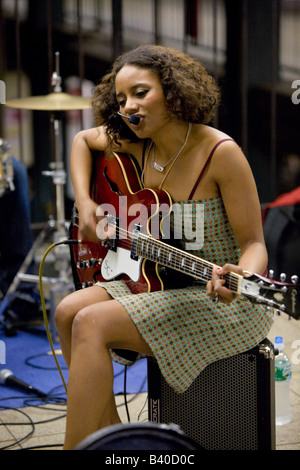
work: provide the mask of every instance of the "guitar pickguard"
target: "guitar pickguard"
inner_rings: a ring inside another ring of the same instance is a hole
[[[109,250],[101,265],[101,274],[104,279],[108,281],[113,279],[123,274],[128,275],[132,281],[136,282],[140,280],[142,258],[138,258],[137,260],[132,259],[130,255],[132,253],[128,250],[118,247],[115,251]]]

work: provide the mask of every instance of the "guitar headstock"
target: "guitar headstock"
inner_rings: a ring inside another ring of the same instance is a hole
[[[300,319],[300,304],[299,300],[300,288],[299,280],[298,276],[292,276],[290,282],[286,282],[286,275],[282,273],[280,276],[280,282],[273,279],[274,271],[269,271],[270,278],[255,274],[248,278],[244,278],[242,282],[242,293],[255,302],[267,305],[296,319]]]

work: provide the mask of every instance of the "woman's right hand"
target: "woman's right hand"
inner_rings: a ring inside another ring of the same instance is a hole
[[[80,237],[94,242],[99,242],[99,239],[96,233],[97,223],[97,218],[96,214],[98,206],[92,199],[88,199],[80,202],[77,206],[78,211],[79,215],[79,225]]]
[[[86,199],[85,201],[81,201],[78,208],[79,216],[79,229],[81,238],[87,239],[87,240],[98,243],[109,238],[113,237],[115,231],[115,227],[107,224],[105,217],[104,212],[101,206],[100,206],[91,199]]]

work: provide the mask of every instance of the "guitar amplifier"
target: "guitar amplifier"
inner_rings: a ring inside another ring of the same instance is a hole
[[[161,374],[156,361],[151,358],[148,359],[148,409],[149,421],[168,424],[174,423],[180,427],[183,432],[207,450],[275,450],[275,381],[274,350],[273,345],[269,340],[265,339],[256,347],[244,353],[217,361],[206,367],[188,389],[182,394],[177,393],[170,387]]]

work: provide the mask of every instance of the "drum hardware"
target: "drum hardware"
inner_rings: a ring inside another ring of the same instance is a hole
[[[12,157],[9,151],[10,147],[7,141],[0,138],[0,197],[2,197],[5,193],[13,191],[15,189],[13,180],[14,174],[12,159]]]
[[[39,279],[38,275],[27,274],[26,272],[35,257],[37,249],[47,238],[50,233],[53,237],[53,244],[68,238],[68,229],[69,223],[65,220],[64,187],[66,183],[66,172],[64,168],[63,156],[61,112],[72,110],[81,110],[91,108],[90,99],[79,96],[73,96],[62,92],[61,83],[62,81],[59,70],[59,52],[55,52],[55,70],[52,75],[51,80],[51,84],[53,88],[53,92],[47,95],[16,99],[7,101],[5,105],[12,108],[45,111],[50,111],[54,138],[54,160],[49,165],[49,170],[41,172],[45,176],[50,176],[56,188],[56,221],[51,217],[36,239],[31,249],[28,253],[21,267],[15,277],[0,305],[0,317],[10,303],[21,281],[38,283]],[[58,341],[54,318],[54,314],[56,306],[63,297],[74,290],[74,284],[73,279],[70,275],[70,256],[69,247],[64,245],[60,245],[54,248],[55,268],[58,273],[58,277],[43,277],[43,283],[50,284],[50,325],[53,341]]]

